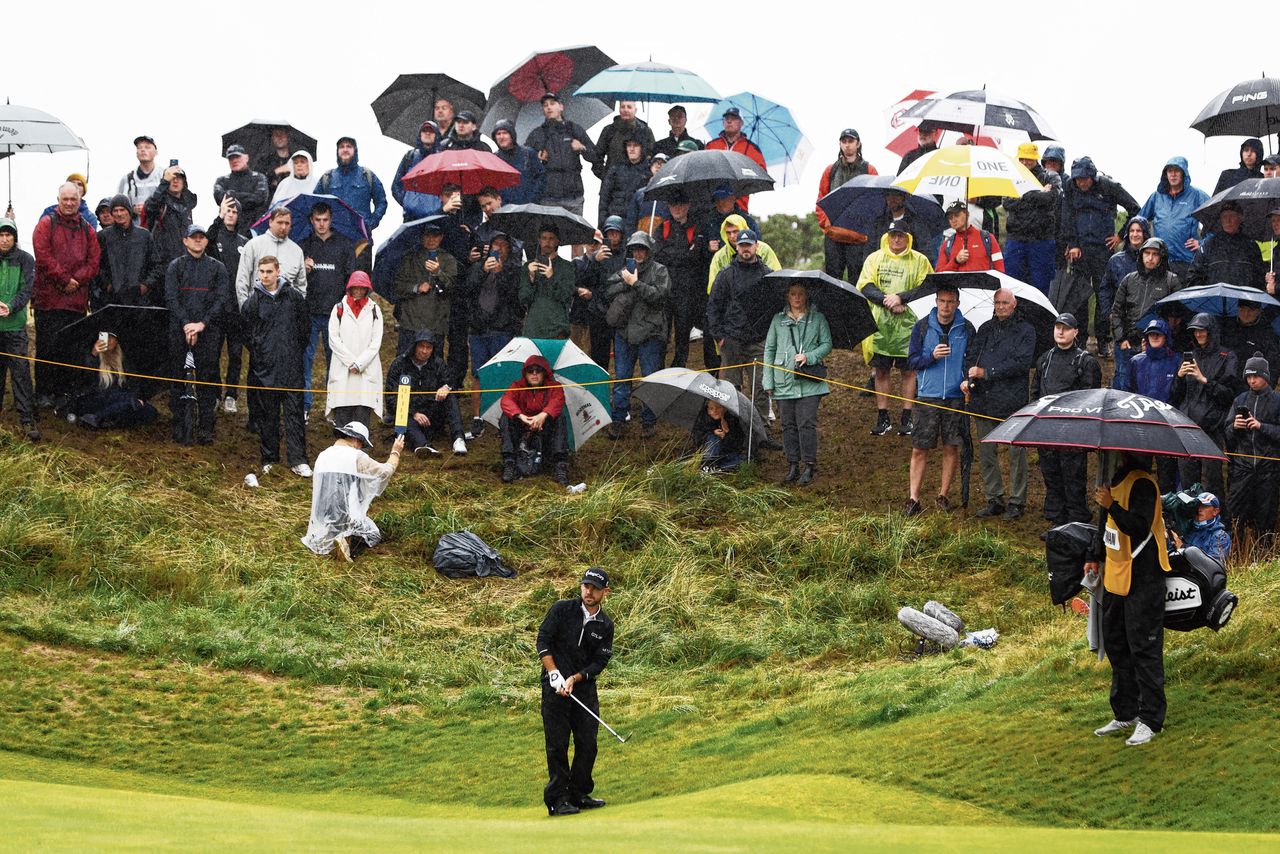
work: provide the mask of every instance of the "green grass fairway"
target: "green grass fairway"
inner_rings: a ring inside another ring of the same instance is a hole
[[[24,850],[59,851],[180,849],[186,851],[370,850],[387,851],[449,850],[479,852],[592,850],[601,851],[712,851],[781,850],[804,851],[1064,851],[1133,852],[1274,851],[1276,839],[1262,835],[1052,829],[970,824],[985,817],[980,810],[963,804],[836,777],[795,775],[734,784],[694,794],[613,807],[573,818],[551,819],[532,809],[491,809],[408,805],[396,815],[344,814],[338,801],[324,811],[286,806],[267,806],[112,789],[0,780],[0,802],[5,803],[5,845]]]

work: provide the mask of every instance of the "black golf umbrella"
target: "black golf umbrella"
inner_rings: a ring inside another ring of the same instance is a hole
[[[439,73],[402,74],[372,102],[371,106],[383,135],[411,146],[418,145],[420,128],[423,122],[434,118],[434,106],[438,99],[445,98],[453,105],[455,114],[467,110],[479,115],[484,112],[485,97],[480,91],[447,75]]]
[[[162,307],[110,304],[64,327],[58,334],[59,349],[65,354],[67,361],[78,363],[85,355],[89,354],[101,332],[108,332],[116,337],[127,358],[158,348],[163,350],[167,343],[167,328],[169,309]]]
[[[904,196],[906,206],[924,227],[927,233],[940,234],[947,226],[946,214],[933,196],[909,193],[902,188],[892,186],[897,179],[895,175],[862,175],[854,178],[822,197],[818,203],[833,225],[871,236],[876,219],[886,212],[885,196],[891,192]]]
[[[721,186],[727,187],[733,195],[739,196],[773,189],[774,181],[765,170],[745,155],[724,150],[704,150],[688,152],[669,161],[653,176],[645,189],[645,200],[673,202],[683,198],[690,201],[708,198],[713,190]]]
[[[595,227],[583,218],[561,207],[532,204],[504,205],[490,215],[486,223],[522,241],[536,246],[539,232],[550,225],[558,230],[561,245],[591,243],[595,234]]]
[[[828,322],[832,337],[833,347],[839,349],[856,349],[866,337],[876,331],[877,326],[868,299],[850,283],[837,279],[822,271],[782,269],[768,274],[761,280],[773,291],[767,298],[767,304],[785,307],[785,294],[792,284],[801,283],[807,286],[810,304],[820,310]]]
[[[222,148],[218,155],[222,156],[230,145],[238,144],[244,147],[251,163],[255,163],[261,158],[276,151],[271,141],[272,131],[278,128],[283,129],[289,134],[289,155],[301,150],[307,151],[313,159],[317,158],[317,140],[292,126],[287,120],[253,119],[248,123],[236,129],[223,134],[221,138]]]
[[[394,279],[403,258],[421,246],[423,227],[429,223],[449,220],[446,214],[434,214],[423,218],[404,223],[376,250],[374,268],[371,280],[376,293],[393,303],[398,299],[395,293]]]
[[[1010,290],[1018,301],[1015,315],[1030,323],[1036,333],[1036,352],[1041,353],[1053,346],[1053,324],[1059,312],[1047,296],[1037,288],[998,271],[982,271],[933,273],[926,276],[921,286],[902,294],[902,298],[917,317],[925,317],[934,306],[934,295],[939,284],[948,283],[958,288],[960,293],[960,313],[978,329],[994,316],[994,295],[996,290],[1002,288]]]
[[[1219,93],[1203,108],[1190,127],[1207,136],[1232,136],[1265,137],[1280,130],[1280,80],[1265,77],[1243,81],[1230,88]]]
[[[1201,428],[1171,404],[1128,392],[1114,389],[1086,389],[1046,396],[1018,410],[984,437],[981,442],[1058,449],[1129,451],[1143,454],[1225,460],[1223,452]]]
[[[704,411],[706,400],[715,400],[740,419],[749,416],[752,431],[757,442],[766,439],[767,431],[759,412],[742,392],[730,383],[717,379],[708,373],[685,368],[673,367],[660,370],[643,378],[635,387],[634,394],[658,416],[686,429],[691,429],[700,412]]]
[[[1280,208],[1280,178],[1249,178],[1215,195],[1192,213],[1209,232],[1220,230],[1220,215],[1223,208],[1228,202],[1234,202],[1240,207],[1243,218],[1241,233],[1254,240],[1275,240],[1273,232],[1266,215],[1272,210]]]

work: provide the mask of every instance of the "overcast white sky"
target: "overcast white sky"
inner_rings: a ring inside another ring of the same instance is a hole
[[[45,109],[68,123],[90,145],[89,203],[112,194],[122,174],[136,165],[131,140],[141,132],[157,138],[160,164],[179,158],[201,200],[196,219],[207,222],[217,213],[211,195],[213,180],[228,169],[219,149],[220,134],[255,117],[286,119],[320,139],[320,168],[333,166],[333,142],[343,133],[359,139],[361,160],[388,184],[405,146],[381,136],[369,104],[401,72],[445,72],[484,91],[530,51],[592,42],[620,63],[651,59],[695,70],[725,96],[747,89],[789,106],[816,150],[799,184],[753,197],[753,213],[802,212],[812,209],[821,168],[834,157],[839,129],[852,125],[860,131],[868,158],[882,173],[895,171],[897,158],[881,149],[888,136],[883,110],[913,89],[990,89],[1028,102],[1048,120],[1072,159],[1087,153],[1141,202],[1153,190],[1162,164],[1174,153],[1188,157],[1194,184],[1211,191],[1219,169],[1236,164],[1239,138],[1206,140],[1187,126],[1213,94],[1274,67],[1276,40],[1267,17],[1232,10],[1183,16],[1166,3],[985,4],[924,2],[842,5],[811,3],[625,4],[634,11],[611,16],[606,4],[535,3],[389,3],[269,5],[61,3],[16,3],[6,10],[5,77],[0,93],[13,102]],[[13,194],[23,240],[67,173],[84,168],[84,153],[13,156]],[[654,104],[651,121],[658,136],[666,131],[665,104]],[[386,238],[401,218],[394,201],[378,236]],[[690,107],[690,128],[701,136],[702,108]]]

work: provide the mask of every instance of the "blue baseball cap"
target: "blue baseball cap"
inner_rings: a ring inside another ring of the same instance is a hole
[[[1197,503],[1201,506],[1208,507],[1220,508],[1220,501],[1212,492],[1201,492],[1196,498]]]
[[[188,227],[186,231],[186,237],[191,237],[197,234],[203,235],[207,237],[207,232],[205,227],[194,223]]]

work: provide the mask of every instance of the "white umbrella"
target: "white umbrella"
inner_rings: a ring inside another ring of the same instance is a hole
[[[87,150],[85,142],[60,120],[49,114],[33,108],[7,103],[0,107],[0,159],[19,153],[52,153],[76,150]],[[9,166],[9,190],[11,207],[12,165],[10,161]]]

